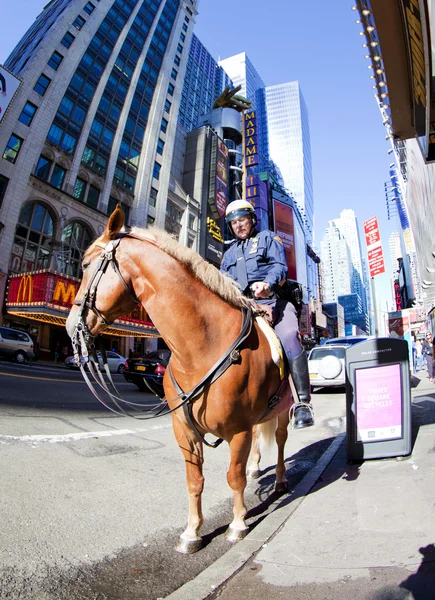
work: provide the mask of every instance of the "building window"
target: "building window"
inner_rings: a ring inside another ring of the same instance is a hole
[[[52,53],[52,55],[47,64],[55,70],[57,70],[61,63],[63,59],[62,55],[56,51]]]
[[[147,225],[149,226],[153,226],[155,221],[155,217],[154,217],[150,215],[148,215],[147,218]]]
[[[15,236],[10,259],[10,270],[16,273],[33,271],[50,267],[50,260],[52,253],[54,228],[52,218],[48,210],[44,205],[37,203],[32,203],[23,207],[21,211],[15,233]]]
[[[163,151],[165,143],[163,140],[159,139],[158,141],[157,148],[157,153],[161,155],[163,154]]]
[[[84,253],[89,246],[93,238],[92,232],[83,224],[77,221],[73,221],[64,227],[62,232],[61,245],[62,251],[59,256],[58,261],[58,270],[65,274],[81,279],[82,273],[81,265]]]
[[[188,28],[186,24],[187,23],[183,23],[182,27],[183,31],[187,32]]]
[[[82,202],[83,202],[84,197],[86,188],[86,181],[77,177],[76,181],[74,185],[73,194],[72,192],[73,197]]]
[[[179,42],[177,46],[177,51],[181,54],[183,51],[183,47]]]
[[[94,11],[95,7],[91,2],[88,2],[83,9],[85,13],[86,12],[89,15]]]
[[[85,203],[94,208],[96,208],[98,204],[100,193],[100,191],[96,186],[90,185],[86,201],[87,202]]]
[[[173,68],[171,72],[171,76],[175,81],[177,78],[178,73],[176,69]]]
[[[190,229],[194,229],[195,225],[195,216],[191,214],[189,214],[188,221],[188,226]]]
[[[71,45],[75,39],[75,38],[71,33],[67,32],[63,38],[60,43],[65,47],[69,49]]]
[[[7,145],[3,154],[3,158],[8,161],[14,164],[17,158],[21,147],[23,143],[23,139],[19,137],[14,134],[12,134]]]
[[[84,18],[79,15],[75,20],[73,23],[73,25],[76,29],[81,30],[85,23],[86,22]]]
[[[51,81],[48,77],[43,74],[41,74],[38,80],[33,89],[39,94],[42,96],[44,96]]]
[[[181,42],[185,42],[185,36],[182,32],[180,35],[180,39],[183,41]]]
[[[149,203],[150,206],[155,207],[156,205],[158,190],[152,187],[150,192]]]
[[[166,100],[165,103],[165,112],[167,112],[169,114],[172,104],[171,103],[169,100]]]
[[[55,164],[52,175],[49,183],[58,189],[62,189],[62,187],[66,172],[66,170],[59,165]]]
[[[195,237],[190,235],[188,235],[187,246],[189,248],[193,248],[195,241]]]
[[[173,84],[171,83],[169,83],[168,88],[168,93],[172,96],[173,96],[175,88]],[[176,71],[175,72],[176,74]]]
[[[177,55],[176,54],[174,61],[174,63],[177,65],[175,66],[179,66],[181,61],[180,57]]]
[[[185,16],[184,20],[188,25],[189,21],[189,18],[186,16]]]
[[[2,175],[0,175],[0,206],[1,208],[4,199],[9,181],[10,180],[6,177]]]
[[[22,111],[19,117],[19,121],[23,123],[29,127],[37,110],[37,106],[29,102],[27,102]]]
[[[193,16],[193,13],[189,7],[186,7],[186,11],[191,15],[189,16]]]
[[[153,173],[153,177],[158,180],[160,175],[161,166],[159,163],[155,162],[154,165]]]
[[[163,118],[161,124],[161,131],[164,133],[166,133],[168,124],[168,122],[167,120]]]
[[[43,156],[40,156],[37,166],[35,170],[35,176],[42,180],[47,181],[49,176],[50,170],[52,165],[52,161]]]

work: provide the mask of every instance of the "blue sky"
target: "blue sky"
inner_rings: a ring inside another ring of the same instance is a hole
[[[351,208],[355,211],[361,230],[364,221],[376,215],[379,220],[387,269],[390,263],[388,237],[397,225],[387,220],[384,193],[384,183],[388,178],[388,168],[391,160],[387,152],[389,146],[385,139],[386,134],[371,86],[369,63],[364,57],[364,38],[358,34],[362,25],[356,25],[357,13],[351,10],[352,0],[297,2],[293,0],[276,0],[266,3],[262,0],[251,0],[247,3],[231,0],[200,0],[197,20],[194,31],[215,58],[224,58],[243,51],[247,53],[266,84],[272,85],[298,79],[309,111],[314,188],[316,242],[318,247],[329,218],[338,217],[342,208]],[[0,63],[4,63],[5,59],[48,0],[20,0],[6,3],[2,8],[2,22],[6,24],[0,37]],[[388,277],[378,276],[375,283],[380,295],[384,295],[388,287]],[[265,11],[265,6],[271,6],[273,10]]]

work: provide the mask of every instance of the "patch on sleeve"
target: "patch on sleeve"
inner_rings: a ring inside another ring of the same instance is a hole
[[[280,243],[282,246],[283,244],[283,243],[280,237],[279,236],[275,236],[274,239]]]

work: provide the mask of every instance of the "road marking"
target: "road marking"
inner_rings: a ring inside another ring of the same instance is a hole
[[[22,378],[39,380],[48,381],[54,381],[68,383],[85,383],[84,381],[76,380],[70,380],[51,378],[40,377],[23,375],[19,374],[14,374],[2,372],[0,372],[0,375],[8,376],[11,377]]]
[[[96,439],[105,437],[109,437],[121,435],[134,435],[155,430],[166,429],[171,428],[171,423],[166,425],[161,425],[135,430],[129,430],[129,429],[105,431],[87,432],[74,433],[58,435],[26,435],[20,436],[0,435],[0,440],[11,441],[18,441],[32,443],[42,442],[45,443],[58,443],[72,441],[78,441],[88,439]]]

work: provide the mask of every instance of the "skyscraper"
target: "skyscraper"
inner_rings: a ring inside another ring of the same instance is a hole
[[[294,81],[272,86],[266,86],[265,91],[270,157],[279,168],[283,178],[285,186],[292,194],[304,218],[307,242],[313,248],[314,224],[314,204],[312,170],[310,135],[308,112],[298,81]]]
[[[363,311],[367,314],[367,296],[366,289],[364,285],[364,276],[362,264],[361,246],[357,219],[352,209],[342,209],[339,219],[334,219],[335,224],[339,229],[344,237],[348,245],[354,270],[354,278],[353,289],[359,296],[362,303]]]
[[[354,292],[353,283],[353,268],[350,250],[346,241],[342,233],[333,220],[330,220],[328,226],[321,241],[321,254],[323,285],[323,299],[325,303],[338,302],[338,296],[350,294]]]
[[[0,176],[3,186],[0,220],[5,225],[0,241],[0,272],[17,274],[44,269],[61,271],[64,275],[80,278],[82,252],[102,229],[116,204],[121,204],[130,223],[145,226],[149,221],[169,228],[187,226],[195,216],[194,207],[183,203],[182,196],[176,201],[170,172],[181,91],[196,11],[194,0],[54,0],[49,2],[6,61],[5,67],[23,81],[2,122],[0,137],[3,159],[0,164]],[[48,324],[40,328],[41,348],[47,349],[54,338]],[[5,279],[0,277],[0,295],[3,299]],[[22,315],[18,318],[23,326],[29,322]],[[38,320],[49,322],[42,314]]]
[[[216,99],[222,92],[226,86],[233,86],[232,81],[225,71],[213,58],[206,48],[195,35],[193,35],[190,47],[180,104],[179,115],[179,122],[187,132],[191,131],[198,126],[198,119],[211,111],[213,104]]]
[[[257,118],[259,155],[259,166],[252,169],[252,173],[266,171],[269,163],[269,148],[266,111],[265,88],[265,84],[246,53],[241,53],[219,61],[219,64],[229,76],[235,86],[241,85],[241,89],[239,93],[249,99],[252,103],[253,110],[255,110]]]

